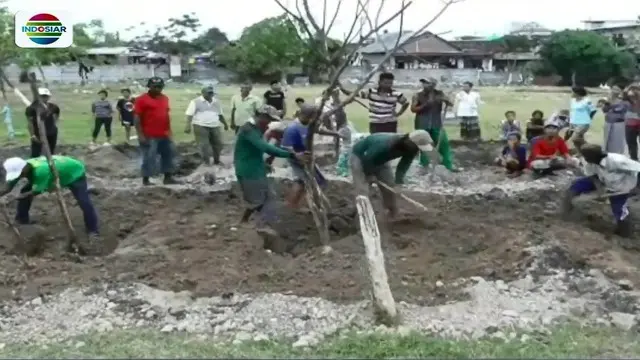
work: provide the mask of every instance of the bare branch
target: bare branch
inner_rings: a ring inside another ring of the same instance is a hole
[[[329,34],[334,25],[341,8],[343,1],[341,0],[339,0],[337,4],[336,9],[333,16],[328,25],[326,29],[325,34]]]

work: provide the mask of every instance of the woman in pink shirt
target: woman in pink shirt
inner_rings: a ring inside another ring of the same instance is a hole
[[[640,86],[632,85],[625,90],[623,98],[631,104],[630,108],[625,115],[625,131],[626,139],[629,155],[633,160],[638,160],[638,139],[640,136]]]

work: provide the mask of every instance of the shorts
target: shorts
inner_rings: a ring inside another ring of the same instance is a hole
[[[134,123],[133,119],[129,120],[122,119],[121,121],[121,125],[124,126],[131,127],[135,124]]]

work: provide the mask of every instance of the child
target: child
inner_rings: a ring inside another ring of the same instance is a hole
[[[300,113],[300,108],[305,104],[305,100],[302,98],[299,97],[295,99],[296,106],[298,107],[293,116],[294,119],[297,119]]]
[[[526,147],[521,142],[521,134],[517,132],[511,132],[507,137],[508,144],[502,149],[501,156],[496,159],[496,165],[500,166],[505,168],[508,176],[511,177],[515,177],[520,176],[527,165],[527,161],[526,157],[527,153]]]
[[[573,167],[577,165],[577,159],[572,158],[569,153],[569,150],[565,141],[559,134],[560,125],[556,122],[548,120],[544,126],[544,130],[545,134],[535,141],[531,149],[531,153],[528,160],[528,165],[533,171],[535,177],[539,177],[553,174],[555,170],[564,169],[568,167]]]
[[[99,99],[92,103],[91,110],[94,117],[94,129],[92,135],[92,140],[91,145],[95,145],[98,136],[102,126],[104,126],[107,139],[106,143],[103,145],[110,145],[112,133],[111,128],[112,121],[114,110],[111,103],[107,99],[108,94],[105,89],[98,91]]]
[[[544,113],[540,110],[534,110],[532,113],[531,118],[526,125],[526,134],[525,132],[527,143],[531,144],[532,140],[536,137],[544,135]]]
[[[12,117],[12,113],[11,109],[8,104],[5,104],[1,111],[0,109],[0,114],[4,114],[4,122],[7,128],[7,132],[8,134],[9,140],[13,140],[14,139],[16,134],[13,126]]]
[[[505,119],[501,123],[501,127],[500,140],[507,140],[508,135],[513,132],[517,132],[520,133],[521,131],[520,123],[516,119],[515,121],[516,115],[516,111],[510,110],[505,112]]]

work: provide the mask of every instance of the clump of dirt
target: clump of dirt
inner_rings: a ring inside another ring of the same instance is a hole
[[[3,276],[0,282],[0,299],[48,293],[72,285],[86,285],[97,282],[141,282],[152,286],[176,291],[188,289],[200,295],[218,295],[230,292],[286,292],[304,296],[320,296],[338,301],[361,300],[370,290],[363,260],[364,249],[358,231],[359,224],[350,183],[331,182],[326,192],[332,204],[329,215],[333,252],[327,255],[320,254],[318,235],[309,211],[288,209],[281,200],[278,204],[279,222],[276,228],[285,250],[283,254],[265,253],[263,239],[249,226],[237,226],[245,206],[235,185],[230,191],[203,194],[197,190],[153,187],[118,191],[95,188],[93,198],[100,215],[103,241],[110,255],[103,257],[85,257],[83,262],[72,262],[64,251],[66,232],[53,196],[42,195],[34,200],[32,217],[45,232],[39,251],[30,258],[28,268],[13,254],[0,255],[0,266]],[[564,222],[557,216],[558,192],[548,190],[522,193],[516,196],[448,196],[413,193],[409,195],[429,208],[427,212],[417,212],[413,206],[400,199],[401,215],[393,223],[378,215],[390,284],[396,299],[423,304],[433,304],[454,301],[464,297],[452,283],[460,277],[478,276],[507,280],[518,278],[532,263],[536,255],[529,250],[536,246],[547,247],[546,266],[565,267],[601,267],[613,275],[627,278],[640,285],[640,259],[635,249],[626,249],[618,245],[616,237],[605,238],[602,234],[613,229],[607,204],[590,203],[578,222]],[[12,233],[3,225],[0,229],[0,253],[13,251]],[[81,213],[68,193],[66,197],[77,231],[83,230]],[[185,173],[199,161],[190,147],[182,155]],[[276,198],[281,199],[291,184],[288,180],[275,180]],[[373,190],[371,200],[378,214],[383,214],[379,193]],[[639,242],[638,235],[628,242]],[[446,286],[435,286],[440,279]]]

